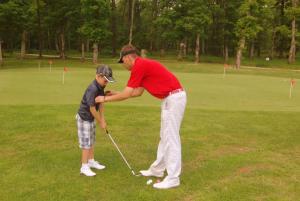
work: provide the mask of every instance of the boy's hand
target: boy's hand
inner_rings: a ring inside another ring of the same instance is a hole
[[[105,96],[109,96],[113,95],[113,92],[108,90],[109,91],[105,91]]]
[[[113,91],[107,90],[109,91],[105,91],[105,96],[110,96],[115,95],[121,92],[116,91]]]
[[[102,103],[106,100],[104,100],[104,96],[98,96],[95,98],[95,102],[98,103]]]
[[[103,120],[99,122],[101,128],[105,130],[107,126],[106,122],[107,121]]]

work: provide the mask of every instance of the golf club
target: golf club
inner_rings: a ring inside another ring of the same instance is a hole
[[[117,149],[123,159],[128,167],[131,171],[131,173],[135,176],[141,176],[141,174],[136,174],[129,164],[124,156],[115,142],[111,136],[107,129],[106,128],[106,133],[109,137],[112,142]]]

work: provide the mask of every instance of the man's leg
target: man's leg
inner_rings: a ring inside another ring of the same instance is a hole
[[[168,188],[178,186],[180,183],[179,177],[181,172],[181,145],[180,134],[179,134],[181,122],[183,117],[186,103],[186,96],[184,91],[183,93],[177,94],[167,98],[168,104],[168,109],[166,113],[166,121],[167,121],[164,133],[166,141],[166,147],[164,159],[168,175],[164,180],[164,181],[159,184],[155,184],[154,187],[159,188]]]
[[[149,170],[145,171],[141,171],[141,173],[145,176],[155,176],[162,177],[163,175],[164,170],[165,172],[166,166],[164,157],[166,150],[166,141],[164,133],[166,133],[164,131],[167,125],[166,124],[167,122],[165,118],[166,118],[166,103],[165,99],[162,103],[161,108],[161,121],[160,136],[160,140],[157,151],[157,157],[150,167]]]

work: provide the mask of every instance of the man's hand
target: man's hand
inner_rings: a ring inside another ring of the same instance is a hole
[[[105,97],[103,96],[98,96],[95,98],[95,102],[98,103],[103,103],[105,101]]]

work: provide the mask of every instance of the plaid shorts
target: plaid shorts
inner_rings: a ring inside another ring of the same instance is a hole
[[[82,149],[89,149],[94,145],[95,141],[95,130],[96,126],[94,121],[92,122],[82,120],[78,114],[76,116],[78,132],[79,147]]]

